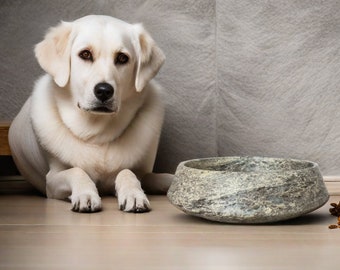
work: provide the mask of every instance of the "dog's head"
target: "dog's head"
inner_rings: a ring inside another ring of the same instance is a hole
[[[141,92],[148,82],[157,74],[165,59],[164,55],[151,37],[140,24],[133,25],[108,16],[90,15],[79,19],[73,22],[63,22],[56,27],[50,29],[42,42],[36,45],[35,52],[39,63],[44,70],[52,76],[56,84],[61,88],[68,87],[71,91],[74,104],[83,110],[95,113],[117,113],[122,102],[136,93]]]

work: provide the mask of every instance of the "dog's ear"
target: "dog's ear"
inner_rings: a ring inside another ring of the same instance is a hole
[[[65,22],[61,22],[58,26],[51,28],[47,33],[43,41],[42,41],[35,46],[35,54],[38,61],[40,65],[46,72],[52,76],[55,82],[58,86],[63,87],[68,83],[70,72],[70,60],[71,42],[70,38],[72,29],[72,23]]]
[[[161,50],[156,44],[149,34],[146,32],[141,24],[135,24],[134,29],[135,38],[134,45],[136,50],[137,58],[137,66],[135,83],[135,87],[137,92],[141,92],[145,86],[157,73],[161,67],[165,60],[165,56]]]

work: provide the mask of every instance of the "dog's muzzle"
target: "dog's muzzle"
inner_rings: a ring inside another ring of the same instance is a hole
[[[94,94],[97,99],[96,105],[90,109],[92,110],[90,111],[101,113],[112,113],[116,111],[116,107],[113,102],[114,89],[112,85],[107,83],[98,83],[94,88]]]
[[[91,102],[91,104],[84,106],[80,103],[77,104],[78,108],[85,111],[92,113],[107,114],[117,113],[119,108],[117,103],[114,98],[114,89],[112,85],[107,83],[98,83],[94,88],[93,92],[96,99]]]

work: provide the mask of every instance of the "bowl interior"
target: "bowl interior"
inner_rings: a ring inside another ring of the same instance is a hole
[[[281,171],[303,170],[314,167],[316,165],[312,162],[299,160],[287,159],[274,158],[256,157],[223,157],[221,158],[212,158],[192,160],[185,163],[185,166],[194,169],[212,171],[244,172]]]

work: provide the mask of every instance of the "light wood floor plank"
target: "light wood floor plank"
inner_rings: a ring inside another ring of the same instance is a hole
[[[0,196],[0,269],[145,269],[149,270],[168,269],[204,270],[211,269],[339,269],[338,250],[340,243],[340,229],[330,230],[328,225],[336,222],[336,218],[328,213],[329,204],[314,212],[294,220],[268,225],[232,225],[216,223],[188,216],[175,208],[168,202],[165,196],[150,196],[153,211],[145,214],[133,214],[120,212],[117,207],[117,200],[109,197],[103,198],[104,209],[101,213],[87,214],[72,213],[68,202],[47,199],[34,195]],[[331,197],[330,201],[338,202],[340,197]]]

